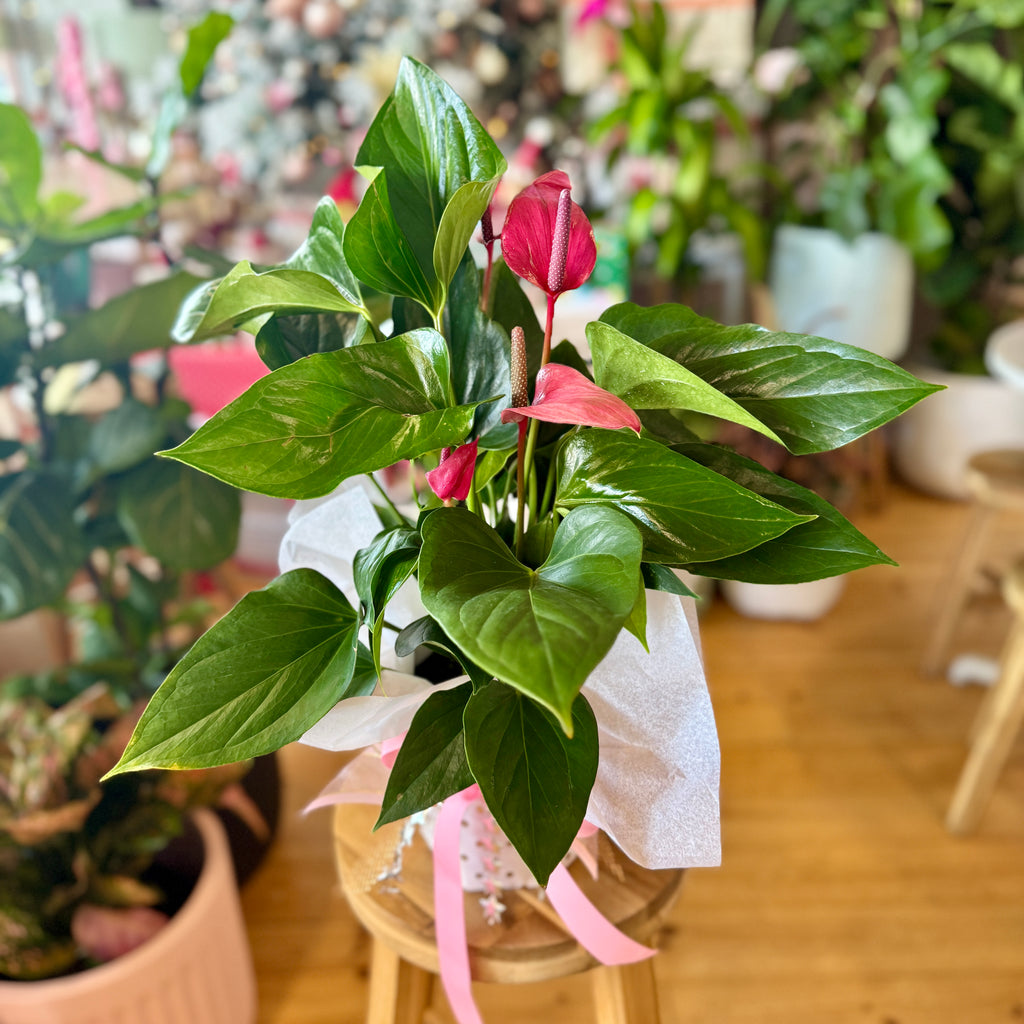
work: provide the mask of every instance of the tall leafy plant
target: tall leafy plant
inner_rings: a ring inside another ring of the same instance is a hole
[[[757,175],[752,173],[752,134],[746,118],[729,90],[720,86],[710,72],[693,61],[692,49],[698,21],[685,31],[674,33],[662,4],[631,1],[629,21],[618,36],[620,51],[611,69],[621,81],[619,103],[588,125],[589,139],[608,146],[607,165],[614,174],[630,157],[649,162],[649,180],[622,197],[626,203],[625,231],[636,263],[668,281],[693,279],[698,271],[689,245],[695,232],[731,230],[740,238],[748,272],[755,281],[764,277],[765,240],[758,212]]]
[[[180,578],[183,571],[212,567],[232,554],[237,537],[240,502],[236,490],[185,466],[156,458],[155,452],[187,437],[189,408],[168,394],[166,369],[151,379],[132,370],[132,357],[171,345],[170,331],[181,301],[200,281],[182,270],[118,296],[92,310],[78,281],[88,272],[88,251],[93,242],[124,235],[150,236],[158,226],[158,180],[167,160],[169,140],[214,48],[231,25],[226,15],[211,15],[193,30],[181,64],[179,88],[170,90],[156,130],[147,168],[113,167],[99,154],[86,154],[138,183],[140,199],[83,221],[78,215],[86,197],[42,190],[44,151],[27,114],[15,105],[0,104],[0,361],[0,387],[16,416],[18,435],[0,439],[0,619],[12,619],[46,606],[84,614],[87,626],[81,662],[60,674],[80,687],[96,679],[115,680],[130,692],[155,688],[172,663],[181,641],[172,641],[167,607],[181,593]],[[97,600],[71,607],[66,600],[69,584],[82,577],[91,580]],[[103,379],[113,399],[90,399],[90,386]]]
[[[306,243],[284,265],[258,272],[245,262],[189,298],[179,318],[178,336],[192,340],[246,325],[273,371],[166,455],[239,487],[297,499],[325,496],[347,480],[409,458],[431,472],[411,517],[381,498],[379,535],[354,558],[355,605],[315,569],[295,568],[244,599],[192,648],[152,698],[115,772],[162,766],[207,766],[268,751],[297,739],[336,704],[374,689],[389,603],[402,583],[415,578],[428,614],[397,635],[398,652],[440,648],[462,666],[466,683],[430,694],[415,717],[393,768],[380,821],[417,812],[474,783],[539,882],[545,882],[580,827],[601,754],[586,679],[624,629],[644,641],[647,588],[682,592],[673,568],[690,568],[713,577],[792,583],[890,560],[824,500],[723,447],[700,442],[685,426],[690,412],[743,423],[799,452],[830,450],[886,422],[934,390],[881,358],[824,339],[719,325],[679,305],[615,305],[587,327],[592,369],[570,344],[553,344],[553,314],[559,296],[585,279],[596,257],[591,229],[561,171],[545,175],[512,201],[487,291],[466,248],[506,166],[500,152],[452,89],[427,68],[408,58],[358,157],[370,186],[347,226],[329,199],[319,205]],[[548,315],[540,327],[522,282],[546,293]]]

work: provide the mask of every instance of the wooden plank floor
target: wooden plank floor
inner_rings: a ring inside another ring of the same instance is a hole
[[[917,664],[943,579],[965,522],[966,506],[921,496],[893,485],[883,510],[857,518],[860,526],[902,566],[867,569],[852,576],[840,604],[819,624],[785,624],[747,621],[716,600],[703,617],[703,642],[722,748],[723,865],[689,872],[656,965],[665,1024],[993,1024],[1024,1020],[1024,740],[1019,742],[977,836],[967,839],[948,836],[942,819],[964,757],[967,727],[984,691],[919,676]],[[328,811],[300,817],[296,810],[332,776],[341,758],[296,746],[285,751],[286,804],[279,841],[242,898],[260,977],[260,1024],[361,1024],[365,1009],[368,945],[335,884]],[[580,1024],[592,1020],[586,979],[511,988],[476,986],[486,1024]],[[1007,620],[1000,605],[979,604],[965,620],[959,648],[996,654]],[[1024,550],[1024,522],[1002,523],[996,548]]]

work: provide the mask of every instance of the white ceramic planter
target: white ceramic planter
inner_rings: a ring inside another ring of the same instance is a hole
[[[969,496],[964,481],[966,466],[972,455],[988,449],[1024,448],[1024,392],[1001,380],[981,375],[956,374],[925,367],[910,367],[912,373],[931,382],[944,385],[946,390],[933,394],[907,411],[892,426],[892,460],[898,473],[910,485],[929,494],[953,500],[964,500]]]
[[[780,330],[812,334],[857,346],[892,360],[901,358],[907,350],[911,319],[914,275],[912,258],[907,250],[889,236],[867,232],[850,243],[834,232],[819,228],[783,224],[774,236],[769,283]]]
[[[720,587],[727,602],[738,612],[747,617],[767,620],[814,621],[824,616],[838,601],[845,587],[845,576],[835,576],[824,579],[792,584],[757,584],[739,581],[721,581]]]
[[[254,1024],[256,1017],[255,976],[229,850],[223,827],[212,812],[202,810],[194,816],[205,846],[202,872],[184,905],[155,937],[127,955],[77,975],[36,982],[0,981],[0,1020],[5,1024]]]

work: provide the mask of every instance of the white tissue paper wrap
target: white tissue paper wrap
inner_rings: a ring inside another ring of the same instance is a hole
[[[625,630],[587,681],[583,691],[595,714],[599,727],[600,763],[586,819],[605,831],[634,862],[652,869],[719,865],[721,858],[719,812],[719,750],[712,708],[705,680],[691,600],[658,591],[647,591],[647,650]],[[352,578],[352,558],[382,529],[368,497],[359,485],[347,487],[320,501],[297,503],[281,547],[281,572],[301,566],[319,570],[358,605]],[[330,750],[359,749],[405,732],[421,702],[438,687],[411,675],[385,670],[377,695],[343,700],[301,738],[303,742]],[[402,627],[425,613],[412,580],[388,607],[388,618]],[[393,636],[385,632],[383,652],[394,666]],[[466,680],[462,676],[440,685],[448,689]]]

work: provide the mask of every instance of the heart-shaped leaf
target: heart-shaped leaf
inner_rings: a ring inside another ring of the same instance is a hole
[[[682,581],[670,568],[658,563],[645,563],[641,566],[645,589],[665,592],[685,597],[698,598],[697,594]]]
[[[382,802],[381,813],[374,828],[426,809],[473,784],[474,780],[467,762],[463,729],[463,712],[473,690],[471,682],[451,689],[432,693],[416,712],[400,748],[389,778]]]
[[[770,331],[755,325],[724,327],[681,305],[668,304],[647,308],[624,302],[606,310],[600,319],[631,338],[679,363],[743,407],[757,420],[773,430],[792,452],[802,454],[833,449],[849,442],[892,419],[941,387],[923,382],[888,361],[865,350],[817,337]]]
[[[828,502],[807,488],[772,473],[756,462],[717,446],[705,445],[687,445],[679,449],[693,459],[793,512],[816,517],[745,553],[712,562],[691,564],[688,568],[701,575],[719,579],[734,579],[757,583],[797,583],[845,573],[874,564],[896,564]]]
[[[183,445],[166,454],[238,487],[280,497],[303,498],[324,495],[351,475],[370,472],[464,440],[473,422],[475,405],[455,406],[450,400],[448,353],[443,338],[430,328],[375,344],[317,354],[274,371],[254,383],[245,393],[206,422]]]
[[[552,871],[565,856],[583,821],[598,767],[599,748],[596,718],[582,695],[577,697],[572,708],[572,739],[548,712],[510,687],[494,681],[476,692],[469,700],[463,717],[467,759],[491,813],[541,885],[546,884]]]
[[[330,581],[312,569],[296,569],[279,577],[262,590],[250,593],[199,639],[163,682],[145,710],[113,774],[152,767],[175,768],[212,767],[271,752],[297,739],[343,697],[359,695],[351,685],[356,664],[358,616],[345,597]]]
[[[182,306],[172,331],[175,341],[189,342],[225,336],[270,315],[290,315],[304,313],[358,313],[370,318],[358,294],[345,294],[335,281],[313,271],[286,267],[257,273],[248,261],[241,261],[223,278],[195,289]]]
[[[637,523],[644,538],[644,561],[680,564],[722,558],[745,551],[784,533],[810,517],[793,513],[656,442],[619,431],[588,430],[572,436],[559,452],[556,506],[570,509],[592,505],[614,507],[628,514]]]
[[[287,268],[314,272],[332,281],[342,294],[358,301],[360,294],[359,283],[344,259],[344,244],[345,226],[334,200],[329,197],[323,197],[316,206],[307,237],[300,246],[282,266]]]
[[[74,505],[66,483],[56,478],[25,472],[0,479],[0,619],[10,619],[59,600],[87,554],[81,531],[74,517]]]
[[[614,510],[594,506],[573,511],[560,524],[547,560],[536,570],[529,569],[514,557],[498,534],[480,518],[462,508],[440,508],[423,521],[419,574],[422,603],[448,634],[477,665],[551,709],[567,731],[572,729],[571,708],[582,684],[611,647],[634,603],[639,582],[640,536],[628,517]]]
[[[120,488],[118,500],[118,518],[132,542],[170,568],[200,570],[214,567],[233,555],[237,546],[241,507],[239,491],[188,466],[166,460],[151,458],[131,474],[126,486]]]
[[[607,324],[596,321],[587,325],[586,332],[593,359],[595,381],[601,387],[622,399],[634,409],[679,409],[710,415],[749,427],[776,441],[780,440],[773,431],[758,421],[741,406],[672,359],[636,341]]]

